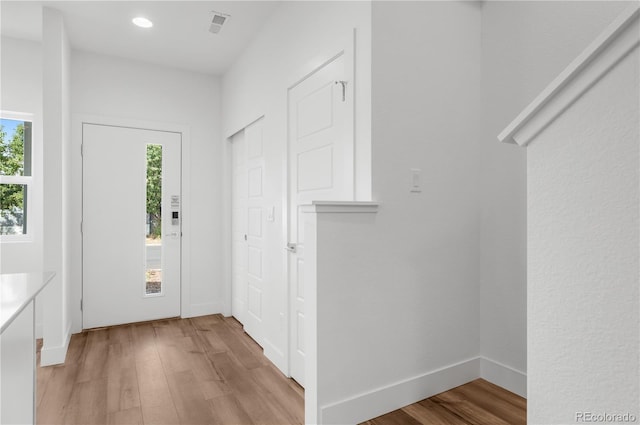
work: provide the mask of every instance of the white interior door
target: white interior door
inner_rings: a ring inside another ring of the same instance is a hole
[[[179,316],[180,312],[181,192],[180,170],[181,152],[181,135],[177,133],[88,124],[83,124],[83,328],[90,328]]]
[[[235,136],[232,141],[233,165],[234,163],[232,204],[233,260],[232,306],[234,316],[243,323],[246,332],[261,345],[263,345],[263,284],[265,276],[264,251],[264,224],[265,218],[264,193],[263,120],[260,119],[249,126]]]
[[[232,137],[232,162],[233,166],[232,179],[232,315],[243,324],[246,324],[247,306],[247,243],[247,198],[248,190],[246,149],[244,129]]]
[[[309,205],[313,200],[354,200],[354,163],[352,69],[343,54],[319,69],[289,91],[289,212],[288,216],[289,254],[289,282],[291,298],[290,303],[290,375],[304,387],[304,369],[305,347],[304,341],[305,309],[304,257],[305,245],[300,205]]]

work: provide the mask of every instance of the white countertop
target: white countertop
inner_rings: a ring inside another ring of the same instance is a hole
[[[0,274],[0,334],[5,330],[36,295],[51,281],[55,274],[54,272],[35,272],[31,273]]]

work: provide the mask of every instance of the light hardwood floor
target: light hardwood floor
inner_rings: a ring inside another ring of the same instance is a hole
[[[363,423],[367,425],[526,425],[526,400],[482,379],[478,379],[469,383]]]
[[[234,319],[214,315],[188,319],[171,319],[106,328],[72,335],[65,365],[37,368],[37,424],[196,424],[275,425],[302,424],[304,420],[304,391],[295,381],[288,379],[263,356],[261,348],[243,331],[241,324]],[[526,400],[483,380],[477,380],[470,383],[366,422],[370,425],[523,425],[526,421]]]
[[[60,366],[37,368],[37,424],[271,424],[275,425],[300,424],[304,423],[304,405],[302,388],[279,371],[263,356],[261,348],[243,332],[241,325],[235,319],[215,315],[189,319],[172,319],[93,330],[74,335],[71,340],[65,364]]]

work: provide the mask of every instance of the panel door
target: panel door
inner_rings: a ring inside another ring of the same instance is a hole
[[[264,225],[265,219],[264,192],[263,122],[261,118],[234,136],[232,140],[232,160],[234,165],[232,203],[232,236],[233,252],[232,265],[233,271],[232,294],[232,313],[244,326],[246,332],[261,345],[263,344],[263,297],[265,272],[264,251]]]
[[[176,133],[90,124],[83,124],[83,328],[89,328],[180,316],[181,194],[181,135]]]
[[[290,90],[289,95],[289,189],[289,205],[288,232],[290,245],[288,266],[290,294],[290,375],[304,387],[305,331],[305,244],[300,206],[310,204],[316,200],[354,200],[354,158],[352,81],[346,81],[351,73],[345,57],[341,55]]]
[[[247,240],[247,187],[248,183],[245,135],[243,130],[232,137],[232,162],[233,166],[232,177],[232,290],[232,315],[243,324],[246,324],[247,306]]]

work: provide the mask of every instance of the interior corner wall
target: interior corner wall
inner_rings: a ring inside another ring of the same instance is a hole
[[[263,133],[265,162],[264,193],[265,204],[274,206],[276,221],[265,223],[265,258],[263,306],[264,340],[264,354],[286,373],[288,350],[287,328],[285,319],[288,315],[288,287],[285,266],[286,199],[287,109],[287,89],[340,51],[356,29],[355,59],[356,63],[356,125],[357,189],[359,199],[368,200],[371,195],[370,171],[371,161],[370,143],[371,3],[364,1],[335,2],[315,1],[301,2],[281,2],[250,45],[223,78],[224,136],[229,137],[264,115]]]
[[[629,2],[597,1],[491,1],[482,3],[482,123],[479,156],[481,165],[480,174],[481,211],[480,228],[480,327],[481,355],[486,366],[484,377],[522,395],[526,392],[527,349],[526,274],[526,150],[497,142],[497,135],[527,105],[627,6]]]
[[[372,2],[372,109],[373,199],[381,203],[367,254],[373,259],[362,303],[357,302],[349,322],[357,331],[357,339],[376,344],[359,359],[343,389],[336,389],[335,400],[358,394],[384,393],[384,399],[394,398],[395,408],[461,384],[461,375],[469,380],[478,377],[479,329],[478,282],[479,254],[477,133],[480,127],[481,33],[480,2],[394,2]],[[420,170],[420,192],[411,192],[413,169]],[[460,367],[472,373],[458,374]],[[416,398],[407,400],[409,392]],[[363,311],[376,311],[376,316]]]
[[[59,11],[44,7],[42,16],[43,32],[42,56],[43,142],[43,259],[43,270],[56,272],[55,276],[39,298],[43,303],[43,347],[41,353],[41,365],[49,365],[64,362],[71,331],[70,309],[69,230],[70,176],[69,170],[64,168],[68,165],[70,140],[69,79],[69,57],[70,47],[62,15]]]
[[[195,316],[223,312],[225,295],[222,273],[223,246],[220,242],[222,233],[222,158],[220,96],[219,78],[215,76],[170,68],[108,56],[78,51],[73,51],[71,57],[71,111],[76,117],[89,116],[152,123],[177,124],[188,128],[190,137],[189,194],[189,251],[190,297],[188,305],[190,310],[185,316]],[[79,219],[81,215],[81,171],[80,140],[73,140],[72,172],[75,183],[73,213]],[[82,318],[79,306],[82,289],[80,261],[74,267],[74,278],[72,283],[74,332],[81,330]],[[79,255],[81,251],[81,238],[78,222],[73,224],[73,250]]]

